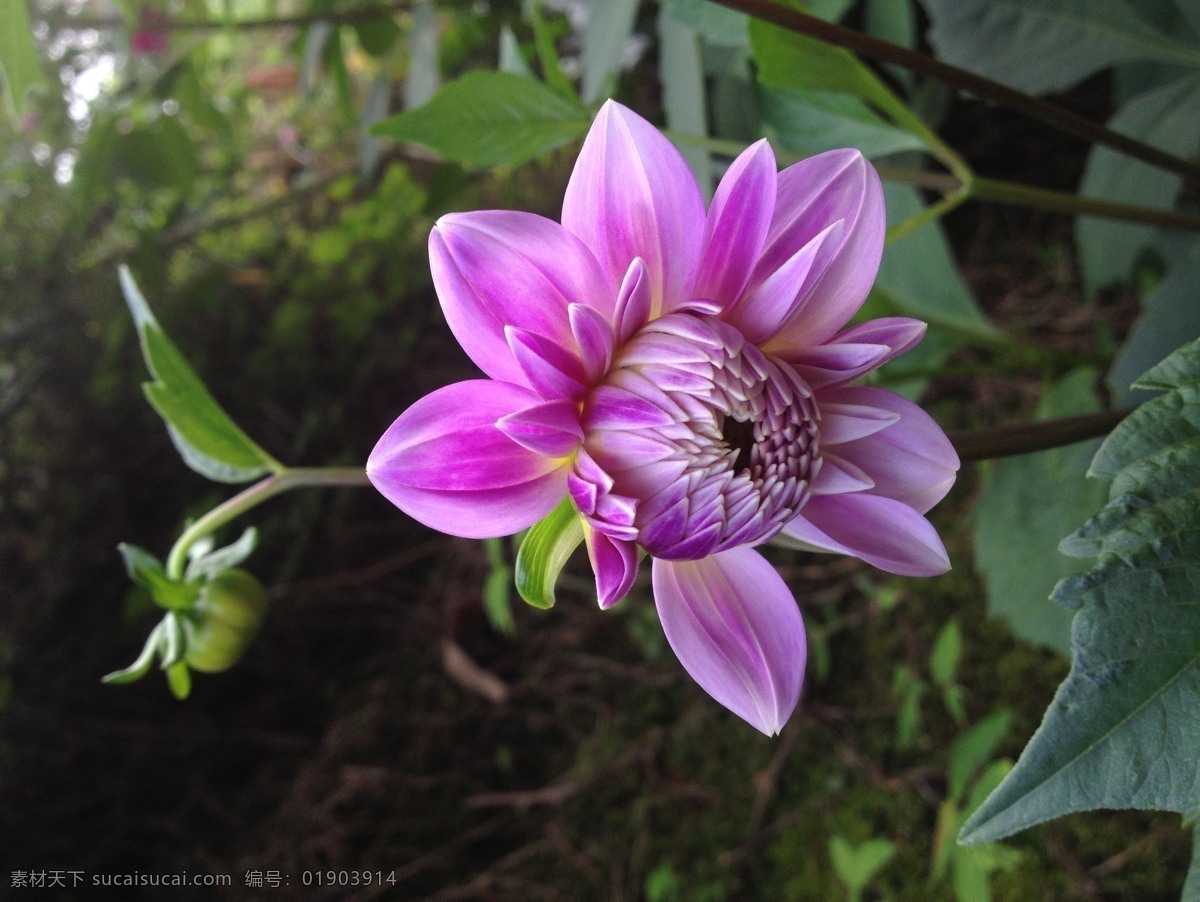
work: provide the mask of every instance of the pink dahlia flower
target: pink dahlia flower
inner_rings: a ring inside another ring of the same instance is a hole
[[[601,607],[608,608],[630,591],[643,553],[651,556],[653,593],[665,635],[684,668],[712,697],[766,734],[777,734],[798,703],[806,657],[804,625],[792,592],[755,547],[777,537],[805,547],[853,555],[881,569],[904,575],[935,575],[950,568],[944,546],[924,514],[950,490],[959,461],[944,433],[919,407],[891,392],[850,383],[920,341],[926,325],[907,318],[884,318],[844,328],[866,298],[882,256],[885,212],[878,175],[857,150],[830,151],[780,171],[765,140],[747,148],[726,173],[707,212],[698,185],[678,151],[648,122],[611,100],[599,111],[567,187],[561,224],[529,213],[496,211],[451,214],[439,219],[429,240],[433,281],[448,323],[465,351],[489,378],[448,385],[421,399],[395,421],[372,452],[366,469],[374,485],[399,508],[432,528],[468,538],[509,535],[539,522],[568,495],[581,520]]]

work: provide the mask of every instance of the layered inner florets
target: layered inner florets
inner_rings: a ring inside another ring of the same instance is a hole
[[[792,368],[763,354],[733,327],[711,316],[675,312],[649,323],[619,351],[605,380],[586,397],[581,419],[585,437],[568,482],[573,499],[593,527],[618,540],[634,540],[655,557],[690,561],[741,545],[758,544],[774,536],[805,504],[820,466],[818,412],[811,390]]]

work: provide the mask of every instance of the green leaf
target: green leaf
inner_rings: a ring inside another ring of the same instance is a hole
[[[1136,4],[1114,0],[922,0],[933,22],[928,36],[939,58],[1030,93],[1042,93],[1064,89],[1113,64],[1131,60],[1149,60],[1168,64],[1200,65],[1200,47],[1163,34],[1136,14]]]
[[[210,579],[223,572],[239,565],[249,557],[257,545],[258,537],[257,530],[253,527],[248,527],[234,543],[219,549],[201,554],[189,562],[185,576],[185,581],[191,583]]]
[[[1056,548],[1061,537],[1107,501],[1106,488],[1084,477],[1099,442],[1089,442],[998,461],[984,486],[976,506],[974,540],[976,562],[987,589],[989,614],[1007,621],[1015,634],[1028,641],[1069,655],[1071,614],[1047,599],[1059,579],[1084,568],[1082,564],[1063,556]],[[1091,412],[1099,409],[1092,387],[1093,374],[1080,370],[1047,389],[1036,414],[1039,420]]]
[[[931,221],[900,240],[887,244],[873,291],[900,312],[967,336],[990,339],[998,334],[986,321],[961,276],[939,224]],[[884,186],[889,223],[896,224],[920,214],[924,207],[916,188],[888,183]]]
[[[525,163],[579,137],[590,127],[592,116],[586,106],[568,99],[541,82],[504,72],[472,72],[444,86],[428,104],[381,121],[372,130],[374,135],[429,146],[447,160],[473,168]]]
[[[1137,137],[1144,142],[1185,158],[1194,157],[1200,147],[1200,75],[1194,73],[1131,98],[1108,123],[1110,128]],[[1107,148],[1098,146],[1089,154],[1079,192],[1087,197],[1164,209],[1172,208],[1181,184],[1180,177]],[[1154,227],[1091,217],[1080,217],[1075,228],[1085,286],[1089,293],[1115,281],[1128,279],[1138,256],[1155,235]]]
[[[1065,813],[1102,808],[1141,808],[1192,813],[1200,796],[1200,722],[1194,717],[1200,697],[1200,381],[1194,374],[1198,340],[1179,351],[1147,376],[1170,391],[1137,410],[1109,436],[1093,464],[1093,472],[1115,475],[1123,490],[1073,540],[1090,543],[1101,552],[1092,570],[1060,581],[1052,597],[1078,612],[1073,623],[1073,667],[1013,771],[967,822],[959,839],[968,844],[994,840]],[[1159,468],[1144,468],[1148,456],[1171,461],[1178,475],[1164,480]],[[1145,487],[1132,473],[1152,476]]]
[[[0,73],[3,77],[6,107],[16,116],[24,110],[27,89],[45,82],[33,36],[26,0],[6,0],[0,7]]]
[[[947,776],[948,799],[960,804],[967,801],[964,796],[971,780],[983,766],[993,758],[997,747],[1009,729],[1011,718],[1007,711],[996,711],[954,739],[951,746]]]
[[[142,650],[136,660],[128,668],[107,674],[101,678],[102,683],[118,685],[131,683],[140,679],[147,674],[153,665],[154,657],[160,651],[163,641],[164,621],[156,625],[147,638]]]
[[[118,546],[118,550],[121,555],[128,575],[132,581],[140,585],[146,585],[144,574],[148,572],[158,573],[165,578],[165,568],[159,559],[147,551],[130,543],[122,543]]]
[[[541,12],[541,0],[533,0],[529,9],[530,18],[534,33],[534,44],[546,84],[562,97],[572,101],[577,99],[572,83],[563,70],[552,33]]]
[[[1200,335],[1200,247],[1194,240],[1188,242],[1193,252],[1183,259],[1171,261],[1167,274],[1159,284],[1142,299],[1142,311],[1113,362],[1107,381],[1120,405],[1141,399],[1145,396],[1126,388],[1135,377],[1168,354],[1178,343],[1181,336]],[[1135,387],[1144,389],[1162,388],[1152,382]]]
[[[511,603],[511,591],[513,583],[513,571],[504,558],[502,541],[497,538],[484,539],[491,567],[483,587],[483,603],[485,614],[492,627],[499,633],[506,636],[513,636],[517,630]]]
[[[760,87],[759,99],[766,131],[774,145],[786,148],[802,156],[809,156],[832,149],[854,147],[872,159],[900,152],[923,149],[924,143],[909,131],[894,126],[873,111],[859,98],[836,92]]]
[[[829,850],[831,862],[838,877],[847,888],[852,898],[857,898],[876,873],[880,870],[894,857],[896,850],[895,844],[889,840],[880,838],[870,839],[856,847],[852,846],[840,835],[835,835],[830,839]]]
[[[661,0],[661,8],[684,24],[697,31],[708,45],[719,47],[732,47],[743,48],[748,46],[747,24],[748,18],[744,13],[720,6],[706,0]]]
[[[628,42],[633,32],[640,0],[608,0],[604,3],[591,4],[583,31],[581,90],[583,101],[593,103],[607,94],[619,71]],[[664,90],[670,84],[663,82]]]
[[[568,496],[549,515],[530,529],[523,540],[516,559],[515,580],[518,591],[524,600],[534,607],[549,609],[555,602],[555,587],[559,574],[573,551],[583,540],[583,522]]]
[[[943,626],[935,640],[930,656],[930,673],[935,684],[944,687],[953,684],[962,653],[962,638],[961,631],[956,621],[950,620]]]
[[[188,466],[214,481],[234,483],[248,481],[269,472],[281,472],[283,467],[252,441],[221,408],[200,379],[168,339],[155,319],[127,268],[122,266],[119,271],[121,286],[138,331],[146,364],[155,381],[143,385],[149,401],[166,423],[172,439]]]

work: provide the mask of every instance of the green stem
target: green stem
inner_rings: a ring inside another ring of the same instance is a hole
[[[294,468],[284,470],[266,478],[229,499],[199,518],[184,531],[170,551],[166,565],[168,579],[179,581],[183,578],[189,549],[198,541],[212,533],[222,526],[276,495],[298,488],[329,486],[361,487],[369,484],[365,472],[358,468]]]
[[[1033,422],[1012,423],[1001,426],[955,432],[948,435],[962,462],[975,462],[1019,455],[1068,445],[1106,435],[1131,412],[1131,408]]]

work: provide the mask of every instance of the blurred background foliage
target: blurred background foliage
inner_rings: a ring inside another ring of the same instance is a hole
[[[706,2],[426,0],[16,0],[0,32],[32,34],[32,51],[1,45],[9,114],[0,118],[0,635],[0,829],[7,872],[231,874],[231,898],[796,899],[1177,898],[1191,848],[1174,814],[1069,815],[994,846],[957,847],[957,829],[1006,773],[1068,670],[1069,615],[1046,600],[1057,579],[1079,568],[1056,545],[1106,500],[1083,476],[1095,444],[968,468],[936,516],[956,569],[938,580],[898,581],[848,561],[777,552],[810,622],[810,672],[800,712],[775,742],[745,729],[688,683],[666,648],[644,585],[612,614],[598,616],[583,572],[568,572],[553,612],[533,612],[510,599],[512,547],[436,537],[366,491],[319,491],[274,502],[256,522],[263,538],[252,568],[271,591],[272,611],[250,657],[226,674],[200,679],[184,705],[153,679],[119,690],[97,680],[137,654],[152,606],[126,579],[115,547],[126,540],[163,554],[181,527],[228,494],[184,468],[138,386],[145,376],[114,272],[129,264],[166,330],[229,412],[269,453],[290,464],[355,466],[405,405],[471,370],[443,323],[429,280],[424,244],[433,220],[451,210],[503,207],[556,215],[580,138],[598,101],[612,95],[666,126],[709,187],[732,152],[766,134],[786,161],[836,146],[861,146],[885,172],[893,238],[865,314],[905,313],[931,321],[927,342],[882,374],[883,383],[922,400],[948,430],[1093,411],[1124,403],[1129,382],[1199,330],[1194,233],[958,198],[945,176],[987,178],[1188,213],[1197,186],[960,94],[919,72],[874,64]],[[1099,4],[1072,29],[1040,20],[1039,4],[889,0],[812,0],[798,8],[971,68],[1195,160],[1200,138],[1200,19],[1194,3],[1153,0],[1131,25],[1117,0]],[[313,888],[303,873],[378,871],[395,883]],[[1006,41],[1015,26],[1045,41]]]

